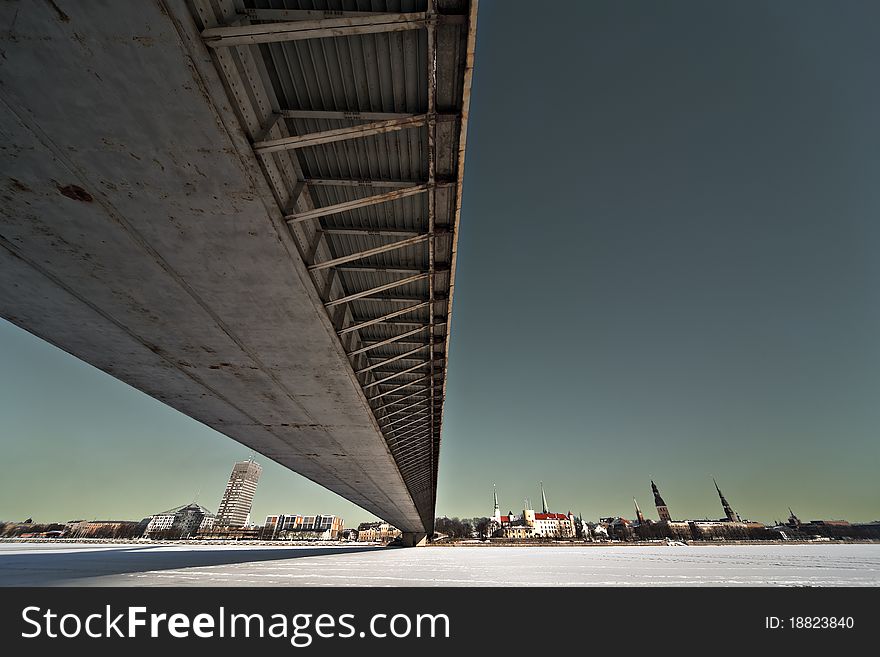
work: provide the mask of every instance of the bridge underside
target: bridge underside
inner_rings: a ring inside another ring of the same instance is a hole
[[[432,531],[466,125],[476,10],[467,0],[431,2],[335,2],[176,0],[101,5],[57,0],[53,3],[9,2],[0,5],[0,164],[0,316],[349,499],[414,536]]]

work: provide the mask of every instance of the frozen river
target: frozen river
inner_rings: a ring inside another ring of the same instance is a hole
[[[13,586],[528,586],[880,586],[880,544],[831,545],[827,544],[789,545],[506,547],[430,547],[410,549],[345,546],[326,547],[135,544],[45,544],[1,543],[0,548],[0,585]]]

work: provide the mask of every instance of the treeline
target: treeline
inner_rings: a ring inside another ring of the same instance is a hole
[[[89,538],[112,539],[130,539],[142,537],[145,526],[143,522],[128,521],[119,523],[108,523],[108,525],[92,527],[85,530],[78,530],[74,527],[68,527],[67,538]]]
[[[0,522],[0,538],[37,537],[48,532],[60,532],[60,538],[121,539],[139,538],[142,534],[145,526],[144,522],[128,521],[121,522],[114,522],[100,523],[79,528],[75,525],[71,525],[59,523],[7,522]]]
[[[456,517],[451,518],[445,517],[435,519],[434,534],[439,534],[456,539],[467,539],[475,537],[487,538],[491,522],[490,518],[484,517],[466,518],[460,519]]]
[[[67,525],[56,523],[44,524],[26,523],[0,522],[0,537],[5,538],[14,538],[19,537],[24,534],[37,534],[52,531],[64,531]]]

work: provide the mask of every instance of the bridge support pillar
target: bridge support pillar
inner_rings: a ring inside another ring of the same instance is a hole
[[[402,537],[402,545],[405,547],[417,547],[427,545],[427,534],[423,532],[403,532]]]

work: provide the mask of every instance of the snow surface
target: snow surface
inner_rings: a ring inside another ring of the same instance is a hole
[[[122,544],[51,544],[0,543],[0,585],[13,586],[533,586],[880,586],[880,544],[738,545],[682,546],[614,546],[600,545],[541,547],[456,546],[403,549],[368,546],[281,546]]]

